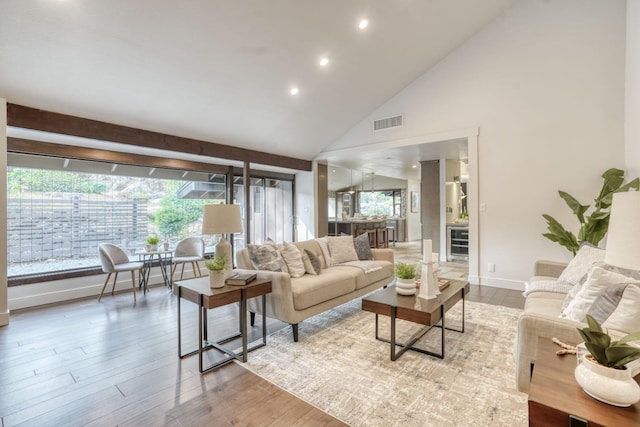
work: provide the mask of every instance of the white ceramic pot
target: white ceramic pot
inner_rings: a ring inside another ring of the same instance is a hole
[[[605,367],[591,360],[587,357],[588,353],[582,355],[582,359],[576,368],[574,374],[578,383],[588,395],[596,399],[611,405],[622,407],[627,407],[639,401],[640,401],[640,387],[631,376],[631,369],[626,369],[622,370]]]
[[[157,245],[158,244],[154,245],[147,244],[146,247],[146,251],[149,252],[153,252],[157,251]]]
[[[414,295],[416,291],[416,284],[415,279],[406,279],[396,278],[396,292],[401,295]]]
[[[211,271],[210,269],[209,274],[210,284],[210,288],[221,288],[225,286],[225,272],[223,271]]]

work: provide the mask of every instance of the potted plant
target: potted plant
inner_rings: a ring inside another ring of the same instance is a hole
[[[225,274],[226,258],[223,256],[214,256],[213,258],[205,261],[205,267],[209,270],[210,286],[212,288],[221,288],[225,286]]]
[[[627,344],[632,341],[640,340],[640,332],[627,335],[619,340],[615,341],[606,333],[602,329],[598,322],[588,314],[586,318],[588,326],[577,330],[585,341],[585,346],[589,352],[582,354],[574,373],[576,380],[586,393],[599,400],[612,405],[626,407],[640,401],[640,388],[631,375],[631,370],[624,366],[640,357],[640,348]]]
[[[396,293],[403,295],[411,295],[415,294],[416,289],[416,285],[415,281],[416,277],[416,265],[402,262],[398,262],[395,264],[396,284]]]
[[[151,236],[146,237],[145,241],[146,245],[146,251],[149,252],[153,252],[157,251],[157,247],[160,240],[158,236],[153,235]]]

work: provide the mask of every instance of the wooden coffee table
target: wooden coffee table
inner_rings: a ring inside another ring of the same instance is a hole
[[[591,427],[604,426],[614,426],[619,427],[640,425],[640,402],[625,408],[617,407],[603,403],[587,395],[582,389],[575,379],[574,372],[576,365],[576,359],[575,355],[558,356],[554,353],[560,348],[547,338],[538,338],[537,350],[528,400],[529,418],[529,426],[587,426]]]
[[[445,355],[445,328],[458,332],[464,332],[464,298],[470,288],[468,282],[451,280],[449,286],[442,291],[436,298],[428,300],[421,298],[416,295],[410,296],[404,296],[397,293],[394,285],[378,291],[362,299],[362,310],[375,313],[375,339],[390,343],[390,357],[392,361],[397,360],[406,350],[411,350],[443,359]],[[437,353],[412,346],[433,327],[441,327],[441,352]],[[396,341],[396,319],[400,319],[424,325],[420,330],[410,337],[406,343],[400,343]],[[462,301],[462,329],[453,329],[445,326],[445,313],[459,301]],[[390,339],[379,337],[379,330],[378,315],[385,315],[391,317],[390,328]],[[400,351],[396,351],[397,346],[401,347]]]

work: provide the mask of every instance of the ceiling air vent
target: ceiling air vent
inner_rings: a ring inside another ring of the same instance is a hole
[[[394,127],[401,127],[403,124],[403,115],[398,115],[392,117],[375,120],[373,123],[373,130],[378,131]]]

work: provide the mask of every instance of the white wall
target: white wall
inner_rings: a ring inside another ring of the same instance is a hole
[[[478,193],[473,203],[484,203],[487,211],[479,212],[479,283],[519,289],[532,272],[534,260],[541,258],[569,260],[569,252],[540,235],[546,231],[542,213],[552,214],[562,223],[577,229],[573,216],[556,193],[562,188],[584,202],[591,201],[601,186],[601,173],[609,167],[624,167],[624,123],[625,1],[567,0],[561,1],[523,0],[340,138],[328,149],[336,149],[381,142],[381,136],[372,134],[370,127],[371,119],[403,111],[406,126],[385,133],[384,139],[403,139],[474,126],[479,126],[478,149]],[[487,263],[495,263],[495,273],[487,272]]]
[[[296,227],[296,233],[295,240],[298,241],[311,239],[315,237],[314,223],[314,208],[315,204],[314,181],[314,172],[296,172],[295,191]]]
[[[7,123],[7,115],[6,100],[0,97],[0,205],[3,209],[0,209],[0,224],[7,224],[7,188],[6,184],[7,180],[7,137],[6,133]],[[0,326],[7,325],[9,322],[7,268],[7,237],[6,226],[0,228]]]
[[[640,64],[640,1],[636,0],[628,0],[627,5],[626,66],[625,132],[626,160],[626,170],[630,177],[640,176]]]
[[[410,198],[411,192],[417,192],[419,195],[421,188],[419,180],[407,180],[407,190],[406,194],[407,200],[407,206],[406,223],[407,231],[406,240],[409,241],[421,240],[421,220],[419,212],[411,212],[411,207],[410,209],[411,202]]]

